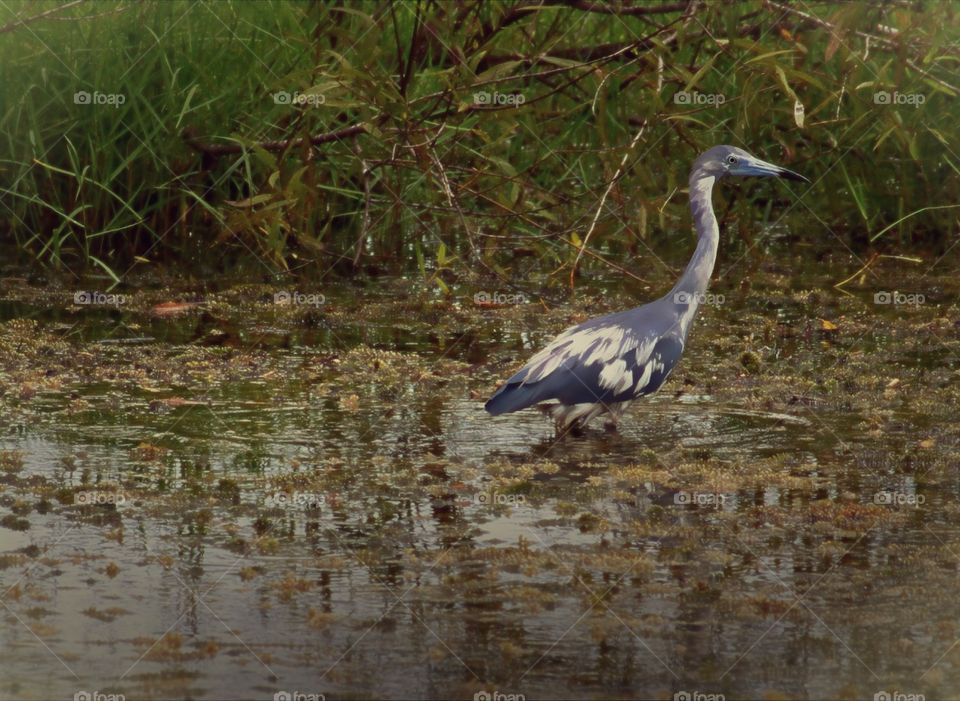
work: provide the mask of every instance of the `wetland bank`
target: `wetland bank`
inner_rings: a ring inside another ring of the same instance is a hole
[[[131,291],[119,307],[77,306],[70,290],[7,279],[0,304],[0,478],[0,573],[4,587],[4,698],[61,698],[87,689],[139,698],[269,697],[283,689],[340,698],[470,698],[483,689],[529,697],[669,698],[684,688],[736,698],[863,698],[888,688],[950,699],[958,685],[956,588],[959,554],[956,277],[931,279],[925,304],[901,308],[830,289],[839,274],[806,272],[802,287],[783,271],[767,265],[746,289],[723,289],[725,303],[705,309],[688,355],[662,394],[637,403],[614,436],[600,431],[556,441],[548,420],[532,411],[493,421],[481,404],[524,347],[535,346],[580,317],[624,306],[625,296],[600,279],[573,304],[478,305],[468,284],[447,295],[404,276],[322,290],[322,305],[276,304],[276,286],[237,284],[215,291],[162,289]],[[877,272],[893,281],[907,272],[891,267]]]

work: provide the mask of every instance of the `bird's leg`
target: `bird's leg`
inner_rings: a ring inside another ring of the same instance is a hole
[[[554,421],[555,429],[555,436],[559,439],[568,434],[576,437],[581,436],[584,434],[582,422],[578,419],[567,424],[562,416],[558,416]]]
[[[608,414],[604,422],[604,428],[606,432],[614,434],[618,433],[618,428],[619,422],[622,416],[622,411],[611,409]]]
[[[618,426],[627,406],[627,402],[616,404],[609,406],[607,417],[604,423],[604,428],[606,432],[615,434],[618,433]]]

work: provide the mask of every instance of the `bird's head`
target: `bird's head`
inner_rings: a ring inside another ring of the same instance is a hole
[[[726,176],[747,176],[768,177],[773,176],[805,182],[810,182],[806,177],[789,170],[764,161],[735,146],[721,145],[712,148],[700,155],[694,163],[691,173],[691,179],[696,177],[711,176],[719,178]]]

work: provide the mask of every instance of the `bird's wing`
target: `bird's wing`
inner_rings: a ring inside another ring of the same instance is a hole
[[[543,349],[534,355],[516,377],[523,373],[522,385],[540,382],[560,368],[568,368],[573,364],[588,366],[596,364],[606,365],[635,351],[635,361],[642,364],[648,359],[657,337],[656,331],[646,328],[637,332],[635,325],[628,325],[628,320],[622,313],[599,319],[592,320],[566,330]]]
[[[527,364],[504,384],[487,404],[487,410],[495,414],[518,410],[546,400],[556,399],[565,404],[622,401],[655,391],[673,368],[683,350],[683,338],[667,315],[658,315],[652,305],[588,321],[567,330],[531,358]]]

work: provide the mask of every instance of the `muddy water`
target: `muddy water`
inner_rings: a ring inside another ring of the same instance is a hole
[[[534,411],[491,420],[481,402],[523,357],[581,315],[621,308],[627,299],[599,283],[568,304],[477,307],[467,285],[448,299],[411,280],[391,280],[358,289],[327,289],[322,304],[274,305],[275,288],[234,286],[213,294],[178,291],[131,292],[121,306],[73,305],[73,291],[7,284],[0,307],[0,525],[0,699],[68,698],[80,691],[125,694],[126,698],[270,698],[283,691],[337,698],[471,698],[481,690],[539,698],[672,698],[675,693],[725,694],[726,698],[870,698],[881,690],[939,698],[960,697],[960,537],[957,354],[960,344],[954,275],[922,279],[910,268],[881,269],[851,296],[830,288],[852,270],[845,264],[797,278],[777,270],[756,271],[751,287],[718,285],[725,302],[703,310],[687,355],[663,393],[632,408],[616,435],[599,430],[558,440],[546,419]],[[912,277],[923,304],[874,305],[873,294]],[[175,311],[155,305],[173,300],[199,303]]]

